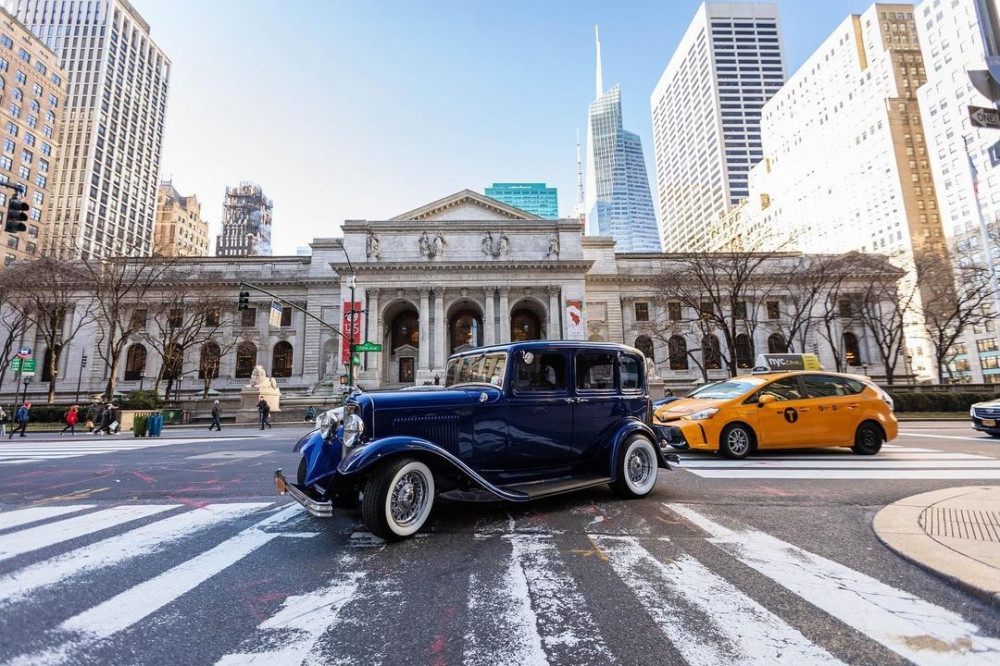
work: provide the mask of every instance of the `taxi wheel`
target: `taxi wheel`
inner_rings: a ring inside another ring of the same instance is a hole
[[[863,455],[874,455],[880,451],[883,441],[883,436],[880,427],[873,423],[869,422],[865,422],[858,427],[855,437],[855,443],[852,449],[856,454]]]
[[[632,435],[624,444],[616,465],[616,479],[610,484],[614,493],[623,498],[636,498],[643,497],[651,491],[657,479],[658,461],[657,455],[653,445],[647,438],[641,435]]]
[[[371,533],[387,541],[397,541],[411,536],[421,528],[431,511],[434,502],[435,486],[433,474],[424,463],[412,458],[400,458],[387,463],[370,477],[365,486],[362,507],[362,514],[365,525]]]
[[[719,451],[724,457],[736,459],[746,458],[753,449],[754,437],[752,430],[747,426],[740,424],[731,424],[724,429],[720,437]]]

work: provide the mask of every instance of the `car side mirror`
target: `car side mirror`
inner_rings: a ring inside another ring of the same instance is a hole
[[[483,392],[481,392],[479,397],[479,401],[480,403],[484,403],[488,401],[488,397],[487,393]]]
[[[762,394],[757,401],[758,407],[762,407],[765,405],[775,402],[776,400],[775,396],[771,394]]]

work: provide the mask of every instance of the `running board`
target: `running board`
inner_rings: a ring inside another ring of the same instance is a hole
[[[578,478],[526,483],[503,486],[501,488],[508,491],[527,495],[530,500],[569,492],[582,489],[611,483],[611,477],[578,477]]]

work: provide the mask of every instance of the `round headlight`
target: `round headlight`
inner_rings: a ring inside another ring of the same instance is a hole
[[[364,423],[360,416],[356,414],[351,414],[345,419],[343,427],[343,443],[345,447],[350,448],[357,444],[364,430]]]

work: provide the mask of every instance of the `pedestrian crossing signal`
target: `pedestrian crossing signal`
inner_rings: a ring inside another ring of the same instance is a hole
[[[238,307],[238,311],[244,311],[249,309],[249,299],[250,295],[248,291],[241,290],[239,293]]]

